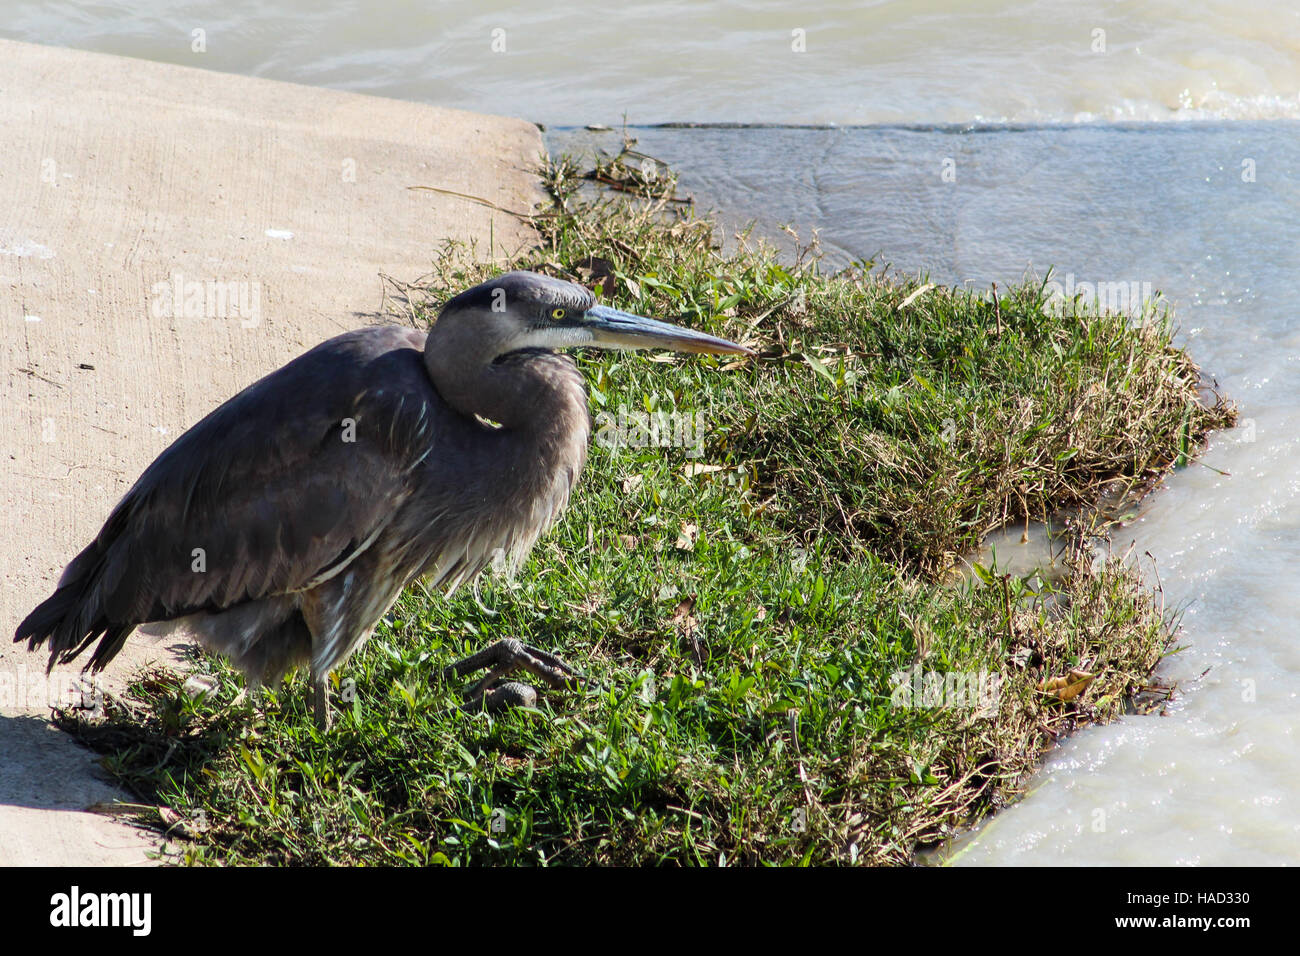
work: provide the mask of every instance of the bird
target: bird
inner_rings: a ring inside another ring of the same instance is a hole
[[[744,346],[694,330],[600,305],[587,287],[541,273],[515,270],[470,288],[447,300],[429,331],[380,325],[344,333],[321,343],[227,400],[183,434],[151,463],[112,511],[97,536],[68,563],[53,593],[18,625],[13,640],[49,652],[48,670],[96,645],[83,670],[101,671],[138,626],[154,624],[154,633],[183,628],[206,648],[226,657],[256,687],[274,684],[299,666],[309,668],[311,707],[318,728],[331,727],[328,679],[366,640],[406,585],[419,578],[448,594],[477,576],[494,560],[515,568],[563,512],[586,461],[591,422],[584,380],[569,350],[659,348],[686,353],[751,356]],[[557,688],[581,682],[581,675],[555,656],[509,636],[446,668],[445,674],[489,673],[466,693],[466,707],[496,709],[536,700],[533,688],[505,679],[522,668]]]

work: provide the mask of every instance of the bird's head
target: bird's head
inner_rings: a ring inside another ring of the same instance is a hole
[[[659,348],[680,352],[749,355],[751,351],[735,343],[686,328],[599,305],[590,291],[580,285],[533,272],[511,271],[459,294],[445,305],[438,320],[438,326],[455,326],[458,333],[477,336],[479,348],[496,358],[523,350],[591,347],[621,350]]]

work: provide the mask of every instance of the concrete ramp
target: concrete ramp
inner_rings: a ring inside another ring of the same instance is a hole
[[[381,274],[408,281],[423,275],[445,238],[472,241],[480,258],[505,258],[533,240],[517,217],[446,194],[408,189],[422,184],[473,196],[524,214],[541,198],[534,170],[543,149],[539,131],[527,122],[92,53],[0,41],[0,439],[0,864],[142,862],[146,846],[135,832],[104,817],[72,811],[106,800],[105,786],[93,775],[94,757],[23,715],[47,715],[49,705],[76,699],[75,667],[46,679],[43,659],[8,641],[20,618],[52,590],[64,565],[92,536],[143,468],[180,433],[235,392],[328,336],[380,320],[386,306]],[[171,660],[176,650],[136,635],[104,677],[110,691],[151,658]]]

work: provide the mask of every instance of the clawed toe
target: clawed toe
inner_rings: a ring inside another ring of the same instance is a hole
[[[495,713],[518,707],[536,707],[539,692],[536,688],[520,682],[510,681],[495,686],[473,697],[459,708],[462,712],[472,713],[480,711]]]
[[[516,682],[503,682],[506,677],[521,669],[533,674],[554,689],[578,689],[584,684],[585,678],[556,656],[526,644],[515,638],[505,638],[484,649],[449,666],[443,672],[444,680],[486,668],[489,672],[465,692],[465,704],[459,709],[466,712],[485,710],[493,712],[517,706],[535,707],[538,694],[531,686]]]

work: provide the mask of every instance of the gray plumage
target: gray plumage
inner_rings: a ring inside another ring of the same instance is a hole
[[[498,554],[517,564],[564,510],[585,462],[590,423],[583,380],[571,358],[550,349],[584,346],[743,353],[734,343],[597,306],[586,288],[533,273],[513,272],[452,298],[429,334],[396,327],[362,329],[326,341],[230,399],[185,433],[152,463],[111,514],[98,536],[68,565],[55,592],[19,625],[14,640],[49,648],[49,664],[71,661],[98,640],[87,667],[98,671],[111,661],[136,626],[159,621],[182,625],[210,649],[225,655],[255,683],[271,683],[298,665],[311,667],[318,719],[324,721],[325,678],[360,646],[406,584],[421,577],[448,591],[474,578]]]

